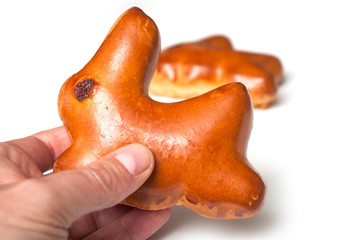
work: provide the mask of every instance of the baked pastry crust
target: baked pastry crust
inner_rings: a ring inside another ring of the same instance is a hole
[[[140,143],[150,148],[155,158],[155,165],[153,173],[145,184],[121,203],[146,210],[155,210],[167,208],[177,205],[183,205],[204,216],[212,218],[233,218],[250,217],[259,211],[264,198],[265,186],[260,176],[253,170],[246,157],[247,144],[251,130],[253,114],[251,100],[245,87],[240,83],[232,83],[221,87],[198,97],[175,103],[158,103],[148,96],[148,87],[158,59],[160,48],[160,40],[158,30],[154,22],[138,8],[131,8],[119,18],[95,55],[85,67],[66,81],[60,90],[58,104],[60,116],[73,141],[71,146],[57,160],[54,165],[55,172],[84,166],[127,144]]]
[[[162,51],[150,87],[150,93],[154,95],[166,96],[176,98],[188,98],[200,95],[213,89],[231,82],[241,82],[246,86],[251,96],[254,107],[265,108],[275,99],[277,92],[278,85],[282,80],[282,66],[279,59],[270,55],[239,51],[234,50],[230,41],[227,37],[218,35],[203,39],[199,41],[179,44],[168,48]]]

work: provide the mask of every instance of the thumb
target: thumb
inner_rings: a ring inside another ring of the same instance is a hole
[[[133,144],[123,147],[99,160],[88,164],[86,167],[52,174],[47,177],[43,178],[51,190],[47,195],[50,199],[49,210],[53,216],[56,216],[56,223],[64,227],[69,227],[76,219],[85,214],[113,206],[119,203],[140,187],[150,175],[154,166],[154,159],[150,150],[144,146],[139,144]]]

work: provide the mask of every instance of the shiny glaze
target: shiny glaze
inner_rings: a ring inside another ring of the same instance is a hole
[[[201,96],[176,103],[162,103],[152,100],[148,95],[148,87],[158,59],[160,48],[160,37],[155,23],[138,8],[131,8],[119,18],[95,55],[85,67],[66,81],[60,91],[58,104],[60,116],[73,141],[72,146],[55,161],[54,170],[59,171],[81,167],[122,146],[132,143],[141,143],[149,147],[155,156],[155,170],[142,187],[125,200],[122,204],[153,210],[168,208],[177,205],[183,205],[206,217],[217,218],[234,218],[249,217],[258,212],[263,202],[265,187],[261,178],[251,167],[246,157],[247,145],[252,125],[252,105],[246,88],[241,83],[231,83]],[[80,100],[76,96],[78,92],[82,93]]]
[[[199,41],[179,44],[168,48],[162,51],[158,63],[153,79],[150,86],[150,92],[155,95],[160,95],[179,98],[187,98],[196,96],[211,90],[222,85],[232,82],[241,82],[246,86],[250,94],[255,107],[264,108],[275,99],[277,92],[278,85],[282,79],[282,66],[280,61],[276,57],[269,55],[234,50],[232,44],[228,38],[224,36],[213,36]]]

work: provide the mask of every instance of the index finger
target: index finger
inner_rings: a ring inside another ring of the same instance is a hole
[[[28,156],[33,162],[37,165],[39,169],[43,172],[52,168],[54,162],[59,156],[63,152],[71,145],[71,140],[67,133],[65,128],[63,127],[59,127],[37,133],[31,136],[24,138],[10,141],[10,143],[22,149]]]

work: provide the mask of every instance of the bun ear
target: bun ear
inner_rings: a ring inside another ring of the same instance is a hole
[[[221,35],[215,35],[217,36],[213,36],[200,40],[200,42],[224,49],[231,50],[233,49],[233,46],[230,40],[230,39],[225,36]]]
[[[82,71],[86,73],[96,71],[103,78],[99,80],[104,84],[118,86],[127,85],[129,89],[136,89],[142,92],[148,92],[148,86],[154,72],[160,50],[160,39],[159,32],[156,25],[153,20],[146,15],[140,8],[133,7],[121,15],[110,30],[99,49],[94,56]],[[144,84],[147,88],[146,90],[142,87]]]
[[[74,93],[70,94],[79,101],[82,101],[89,97],[91,92],[90,86],[98,85],[104,86],[108,89],[113,89],[118,91],[123,90],[127,92],[131,91],[131,94],[139,95],[148,94],[148,88],[158,60],[160,49],[160,38],[158,29],[154,21],[147,16],[140,8],[133,7],[121,15],[112,27],[98,50],[91,60],[87,63],[85,67],[66,81],[60,93],[64,92],[71,89]],[[59,101],[63,103],[69,93],[59,95]],[[127,88],[119,88],[119,86],[127,86]]]

